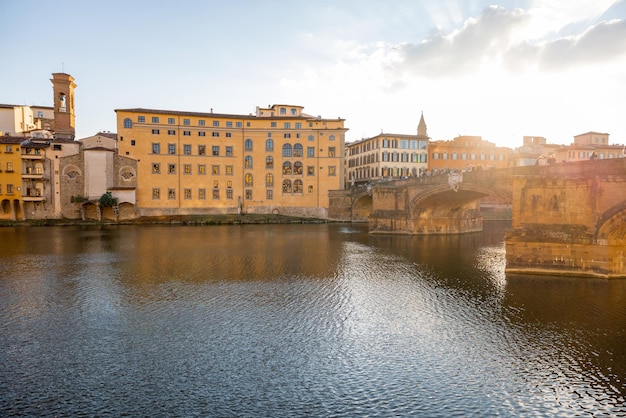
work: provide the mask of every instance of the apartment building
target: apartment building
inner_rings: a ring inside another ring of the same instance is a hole
[[[192,112],[136,108],[130,109],[117,109],[118,152],[122,156],[137,160],[136,211],[141,216],[223,213],[277,213],[301,216],[326,217],[329,203],[328,191],[344,188],[343,166],[345,135],[344,118],[329,119],[305,114],[302,106],[276,104],[265,108],[257,107],[255,113],[246,115]]]
[[[417,135],[397,134],[382,133],[373,137],[346,144],[346,176],[347,186],[360,185],[387,179],[412,176],[417,176],[426,171],[428,164],[428,156],[429,138],[427,134],[427,127],[422,113],[418,126]]]
[[[430,156],[428,167],[429,172],[454,169],[459,170],[466,170],[476,168],[507,168],[509,157],[511,150],[506,147],[497,147],[494,143],[484,140],[479,136],[459,136],[450,141],[431,141],[429,150]]]

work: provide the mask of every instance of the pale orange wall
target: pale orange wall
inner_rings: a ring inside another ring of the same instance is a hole
[[[178,210],[191,213],[196,209],[230,211],[237,210],[239,197],[245,208],[269,210],[273,207],[328,208],[328,191],[343,188],[344,121],[315,118],[293,117],[263,117],[206,113],[168,112],[159,113],[148,110],[117,110],[119,153],[138,160],[137,208],[149,209]],[[281,157],[284,143],[303,145],[303,157]],[[283,193],[282,182],[286,179],[303,181],[303,193]],[[303,174],[283,174],[283,161],[302,162]],[[274,144],[273,151],[266,151],[266,142],[270,134]],[[152,154],[152,143],[160,143],[160,155]],[[273,156],[273,168],[266,168],[266,156]],[[161,174],[152,174],[153,163],[160,164]],[[266,176],[270,172],[273,176],[273,186],[266,186]],[[160,188],[160,199],[153,199],[152,188]],[[176,174],[168,174],[168,164],[176,164]],[[176,199],[168,199],[168,189],[176,189]],[[168,154],[168,144],[175,144],[176,154]],[[246,174],[252,175],[253,182],[251,186],[245,184]],[[252,150],[246,150],[244,142],[249,138],[252,142]],[[132,128],[124,128],[124,121],[128,117],[132,122]],[[199,145],[206,146],[206,156],[199,155]],[[219,146],[219,156],[212,156],[212,146]],[[307,147],[314,147],[314,157],[307,157]],[[252,167],[245,167],[245,157],[252,157]],[[206,189],[206,199],[199,199],[199,189]],[[191,155],[184,155],[184,145],[191,146]],[[206,165],[206,174],[199,174],[199,165]],[[191,189],[191,199],[185,199],[185,189]],[[232,189],[232,199],[227,197],[229,181]],[[219,192],[219,198],[213,198],[214,184]],[[226,156],[226,147],[232,147],[232,156]],[[185,165],[191,165],[191,174],[185,174]],[[273,190],[273,199],[267,199],[267,190]],[[252,191],[252,199],[246,198],[246,190]],[[335,147],[334,156],[329,155],[329,147]],[[313,167],[313,175],[307,175],[308,166]],[[138,116],[145,116],[145,123],[138,122]],[[329,167],[334,167],[334,175],[329,175]],[[152,123],[152,117],[159,117],[158,123]],[[152,134],[153,129],[159,129],[159,135]],[[175,119],[173,124],[167,123],[170,118]],[[168,130],[173,130],[175,135],[168,135]],[[291,124],[289,128],[283,127],[286,122]],[[217,166],[217,172],[213,174],[213,166]],[[296,123],[300,123],[302,127],[296,129]],[[184,124],[185,119],[189,119],[189,125]],[[198,136],[203,131],[206,136]]]

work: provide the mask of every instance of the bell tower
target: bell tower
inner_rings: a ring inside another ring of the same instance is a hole
[[[54,103],[54,130],[57,138],[69,139],[73,140],[75,137],[75,118],[74,91],[77,85],[71,75],[63,73],[53,73],[51,81],[53,85]]]
[[[417,131],[417,135],[423,137],[428,138],[427,131],[427,126],[424,119],[423,112],[422,112],[420,120],[418,126]]]

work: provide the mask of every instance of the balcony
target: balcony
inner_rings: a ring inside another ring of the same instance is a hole
[[[43,202],[45,201],[45,197],[41,196],[23,196],[22,199],[25,202]]]
[[[40,174],[34,173],[22,173],[22,179],[43,179],[43,173],[38,173]]]
[[[24,152],[21,154],[21,158],[25,160],[41,160],[45,157],[44,153],[36,152]]]

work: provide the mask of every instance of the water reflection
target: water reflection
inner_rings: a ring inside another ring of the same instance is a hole
[[[507,223],[489,223],[484,233],[455,236],[370,236],[364,227],[341,225],[259,225],[196,227],[174,226],[0,228],[0,412],[4,415],[149,415],[258,416],[366,416],[613,415],[625,414],[626,372],[626,281],[504,276],[503,236]]]

